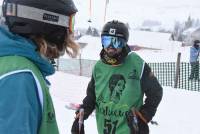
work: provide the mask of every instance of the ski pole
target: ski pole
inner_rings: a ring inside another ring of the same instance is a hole
[[[133,122],[132,123],[135,130],[135,133],[137,134],[139,130],[138,125],[138,121],[135,108],[134,107],[130,110],[132,110],[133,120]]]
[[[78,120],[79,126],[79,134],[80,134],[82,125],[83,125],[84,119],[83,120],[84,114],[84,109],[82,107],[79,111],[79,122]]]

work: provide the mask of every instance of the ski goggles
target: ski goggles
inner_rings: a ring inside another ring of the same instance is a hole
[[[104,36],[101,36],[101,41],[103,48],[108,48],[110,45],[115,48],[123,48],[126,44],[126,42],[123,38],[111,36],[106,35],[102,35]]]

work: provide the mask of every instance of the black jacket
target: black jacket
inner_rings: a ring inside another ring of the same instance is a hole
[[[145,95],[146,97],[143,105],[141,106],[140,111],[143,116],[148,122],[152,119],[156,112],[158,106],[162,98],[163,92],[162,88],[157,79],[153,74],[151,70],[151,69],[147,63],[145,63],[145,64],[142,77],[141,80],[141,85],[142,91]],[[93,77],[92,77],[88,85],[87,90],[87,95],[84,99],[83,101],[83,105],[82,105],[85,110],[85,120],[90,115],[95,108],[96,99],[95,96],[95,82]]]

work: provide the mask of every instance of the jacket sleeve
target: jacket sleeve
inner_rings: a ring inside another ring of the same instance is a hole
[[[24,73],[19,73],[10,75],[0,79],[0,110],[1,108],[0,117],[0,134],[36,134],[38,131],[42,113],[38,95],[37,92],[37,87],[34,79],[31,73]]]
[[[157,110],[157,108],[162,98],[163,92],[163,90],[157,79],[153,74],[151,70],[151,69],[147,63],[145,63],[145,64],[142,77],[141,80],[141,84],[142,90],[146,97],[143,105],[141,106],[140,111],[145,119],[147,120],[147,122],[151,121]]]
[[[87,119],[90,114],[92,113],[95,108],[96,97],[95,94],[95,82],[93,76],[92,77],[88,85],[86,93],[87,94],[85,98],[83,99],[83,103],[82,107],[84,108],[85,112],[84,118]]]

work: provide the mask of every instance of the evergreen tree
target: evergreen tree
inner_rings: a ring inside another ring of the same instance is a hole
[[[175,40],[182,41],[182,36],[181,38],[182,34],[182,33],[184,29],[183,23],[182,25],[179,21],[176,21],[174,26],[174,30],[172,34],[173,34],[174,41]]]
[[[194,24],[195,27],[200,27],[200,20],[198,19],[197,18]]]
[[[194,20],[193,21],[190,15],[185,23],[185,25],[184,29],[187,29],[193,26]]]

